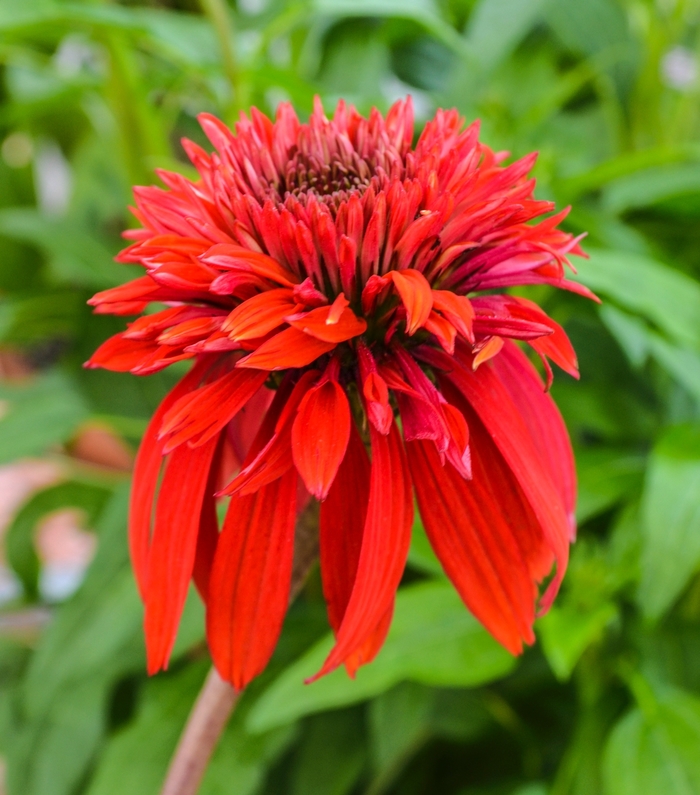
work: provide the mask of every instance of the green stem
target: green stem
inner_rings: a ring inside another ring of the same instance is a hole
[[[215,31],[220,47],[224,70],[232,89],[233,98],[230,104],[228,115],[235,117],[240,110],[244,109],[247,103],[247,91],[236,56],[233,44],[234,33],[231,14],[224,0],[200,0],[200,4],[204,12],[209,19]]]

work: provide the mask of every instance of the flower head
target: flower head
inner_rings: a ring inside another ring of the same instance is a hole
[[[531,363],[514,340],[526,341],[541,357],[551,381],[550,359],[577,377],[576,357],[563,330],[531,301],[494,292],[512,285],[548,284],[586,294],[585,288],[563,277],[568,254],[581,254],[577,239],[557,228],[566,213],[533,198],[532,155],[505,167],[506,153],[495,153],[478,141],[478,124],[465,128],[456,111],[438,111],[414,146],[411,102],[407,100],[364,118],[341,101],[330,121],[318,101],[308,124],[301,124],[289,104],[281,105],[274,123],[255,109],[231,130],[209,114],[199,118],[215,152],[182,142],[200,177],[194,182],[174,173],[158,172],[166,188],[137,188],[135,214],[142,225],[118,259],[145,267],[145,276],[92,298],[97,313],[139,314],[153,301],[166,307],[140,317],[100,347],[87,365],[147,375],[177,361],[192,359],[195,365],[160,405],[148,428],[138,454],[130,515],[130,551],[147,612],[145,621],[150,671],[166,667],[191,577],[206,601],[208,641],[219,673],[239,688],[263,670],[274,648],[288,603],[297,511],[311,495],[320,501],[320,559],[324,593],[336,643],[320,673],[344,664],[351,673],[375,656],[386,637],[409,546],[415,498],[432,546],[466,605],[500,643],[515,654],[532,641],[536,604],[546,610],[560,585],[574,533],[575,476],[570,445],[561,417]],[[216,522],[215,497],[231,496],[221,533]],[[541,599],[537,585],[556,569]]]

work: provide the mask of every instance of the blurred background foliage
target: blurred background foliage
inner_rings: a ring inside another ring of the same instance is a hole
[[[190,598],[170,671],[149,680],[144,673],[141,609],[128,563],[124,528],[129,462],[148,417],[178,373],[173,370],[146,378],[82,370],[81,363],[122,321],[92,315],[84,302],[93,292],[132,278],[129,268],[112,262],[129,218],[130,185],[152,183],[156,166],[192,173],[179,142],[182,135],[204,142],[195,114],[209,110],[231,123],[252,103],[272,114],[279,101],[289,98],[304,117],[318,92],[329,107],[341,96],[366,111],[412,93],[420,126],[438,106],[457,106],[467,119],[481,117],[484,141],[517,157],[537,148],[538,195],[573,205],[567,228],[590,233],[578,277],[602,296],[602,306],[543,287],[528,292],[565,326],[581,358],[580,384],[559,372],[553,390],[575,441],[580,482],[579,535],[561,597],[538,626],[538,644],[514,661],[464,611],[417,530],[387,647],[353,682],[340,671],[308,687],[302,680],[316,669],[329,643],[317,571],[291,610],[273,663],[247,692],[214,757],[201,795],[692,795],[700,791],[700,9],[699,0],[298,0],[123,0],[0,0],[0,462],[37,458],[54,463],[60,475],[27,498],[6,527],[0,633],[0,744],[9,795],[156,795],[171,752],[208,665],[200,603]],[[36,540],[41,520],[66,506],[78,510],[98,549],[81,583],[51,591]]]

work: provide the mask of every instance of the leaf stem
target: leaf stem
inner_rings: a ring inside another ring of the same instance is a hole
[[[220,677],[216,669],[212,667],[193,706],[173,757],[160,795],[195,795],[220,737],[241,695],[227,682]],[[300,515],[295,534],[295,551],[290,590],[290,605],[299,593],[318,554],[318,523],[317,504],[312,501]]]

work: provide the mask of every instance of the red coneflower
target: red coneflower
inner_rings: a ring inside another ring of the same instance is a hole
[[[505,156],[478,142],[478,124],[465,128],[456,111],[437,111],[414,147],[411,100],[394,104],[385,119],[374,109],[367,120],[341,101],[330,121],[318,101],[308,124],[301,124],[290,105],[281,105],[274,123],[255,109],[237,124],[235,134],[207,113],[199,119],[215,150],[211,155],[190,141],[182,142],[200,177],[195,183],[176,173],[158,172],[167,189],[137,187],[135,214],[142,225],[118,260],[143,265],[146,275],[91,299],[98,313],[140,314],[151,301],[167,307],[142,316],[100,347],[87,365],[145,375],[187,358],[196,364],[163,401],[146,431],[136,464],[130,514],[130,551],[143,600],[149,671],[166,667],[191,577],[206,601],[208,642],[219,674],[240,689],[265,668],[280,632],[289,596],[297,506],[311,495],[320,501],[320,552],[323,587],[336,642],[319,675],[344,663],[351,674],[376,655],[386,635],[409,547],[415,497],[432,546],[466,605],[500,643],[515,654],[532,641],[539,582],[556,569],[538,607],[548,609],[563,577],[574,532],[575,475],[570,444],[562,419],[532,364],[513,340],[525,340],[541,356],[551,381],[548,357],[576,378],[576,356],[563,330],[531,301],[493,292],[512,285],[547,284],[590,295],[586,289],[563,278],[568,254],[581,254],[577,239],[557,228],[566,210],[533,224],[554,205],[533,199],[533,154],[504,168]],[[221,533],[216,522],[215,496],[231,496]]]

